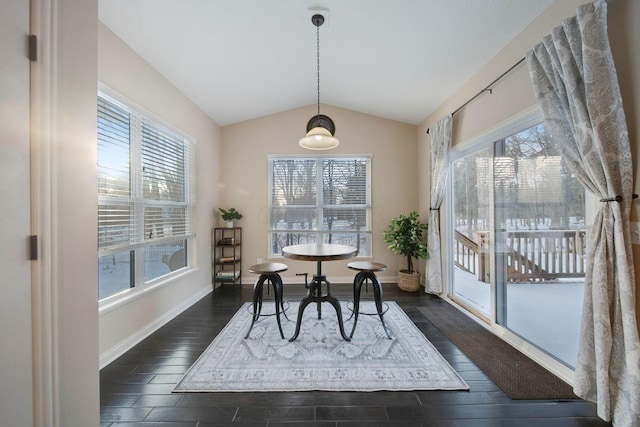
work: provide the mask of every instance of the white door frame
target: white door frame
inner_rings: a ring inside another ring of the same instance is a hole
[[[57,410],[59,401],[56,389],[55,347],[58,335],[56,316],[56,307],[53,295],[53,255],[52,251],[54,235],[52,231],[51,206],[54,200],[51,178],[51,144],[55,119],[55,93],[52,93],[54,73],[53,52],[56,46],[55,33],[55,21],[52,17],[52,0],[31,0],[31,34],[37,35],[37,60],[31,62],[31,188],[31,221],[32,235],[38,236],[38,260],[32,262],[33,367],[34,397],[34,426],[60,426]]]

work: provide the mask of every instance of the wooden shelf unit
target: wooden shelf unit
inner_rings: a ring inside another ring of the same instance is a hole
[[[212,232],[212,282],[215,286],[216,283],[239,283],[241,278],[242,266],[242,227],[227,228],[221,227],[215,227]]]

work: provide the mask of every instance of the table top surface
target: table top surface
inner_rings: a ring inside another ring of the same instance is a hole
[[[357,255],[358,249],[352,246],[335,244],[300,244],[284,247],[282,250],[282,255],[287,258],[296,260],[317,261],[322,261],[341,260],[351,258]]]

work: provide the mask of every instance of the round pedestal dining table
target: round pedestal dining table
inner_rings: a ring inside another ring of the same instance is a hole
[[[300,302],[294,335],[288,341],[294,341],[298,336],[300,331],[303,313],[305,309],[310,303],[315,302],[317,306],[318,319],[322,317],[322,302],[329,302],[337,312],[338,324],[342,338],[348,341],[351,339],[345,334],[341,309],[339,301],[337,298],[331,295],[330,287],[330,283],[322,272],[322,262],[348,259],[356,256],[358,252],[357,248],[349,245],[333,244],[319,243],[321,244],[303,244],[287,246],[282,249],[282,255],[287,258],[295,260],[311,261],[316,262],[316,271],[309,286],[309,292]],[[326,283],[326,292],[322,293],[322,285]]]

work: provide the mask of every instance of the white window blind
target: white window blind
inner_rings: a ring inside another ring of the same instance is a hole
[[[189,198],[190,171],[192,142],[186,137],[105,94],[99,93],[98,100],[98,245],[100,259],[100,294],[102,298],[169,273],[169,259],[173,259],[171,266],[186,266],[186,242],[191,236],[191,208]],[[176,256],[184,262],[176,262]]]
[[[322,242],[346,244],[359,247],[361,257],[370,255],[371,216],[370,185],[370,157],[366,156],[356,157],[274,157],[269,159],[270,175],[270,239],[271,255],[280,255],[282,247],[293,244]]]
[[[141,147],[142,183],[142,192],[145,203],[144,210],[144,240],[160,239],[172,236],[186,236],[190,231],[190,226],[186,202],[187,194],[186,179],[188,175],[189,144],[177,135],[173,135],[144,119],[141,128],[142,143]]]

